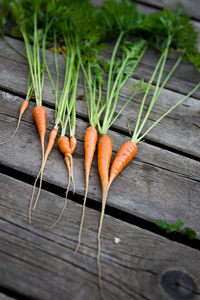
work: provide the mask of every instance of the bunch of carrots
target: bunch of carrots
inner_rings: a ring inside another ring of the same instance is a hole
[[[111,184],[137,153],[137,144],[167,115],[196,91],[200,86],[200,82],[175,105],[165,112],[162,116],[143,132],[147,120],[163,89],[183,59],[188,59],[200,72],[200,56],[197,45],[197,33],[191,23],[189,17],[179,5],[175,12],[167,8],[152,15],[141,14],[134,3],[127,0],[118,1],[114,0],[105,1],[102,8],[94,7],[86,0],[58,0],[15,0],[1,2],[4,15],[0,20],[1,29],[0,33],[7,42],[5,35],[6,15],[17,23],[13,32],[24,39],[26,51],[25,55],[11,45],[19,53],[27,58],[30,73],[27,90],[27,96],[21,107],[17,127],[11,138],[0,143],[0,145],[11,142],[17,132],[22,117],[28,107],[28,103],[33,95],[36,105],[33,111],[33,116],[40,136],[42,153],[41,167],[37,175],[30,200],[29,220],[31,224],[31,213],[36,207],[41,189],[44,170],[60,129],[62,134],[58,139],[58,147],[63,154],[69,177],[64,206],[57,221],[51,227],[55,226],[60,219],[67,204],[67,195],[72,183],[75,192],[75,186],[73,172],[73,159],[72,155],[75,150],[77,142],[75,137],[76,127],[76,99],[79,76],[83,77],[85,95],[88,111],[89,124],[84,137],[85,159],[85,192],[77,246],[75,252],[77,252],[81,243],[81,235],[84,222],[86,201],[88,192],[90,172],[99,134],[98,153],[98,168],[102,186],[102,207],[98,235],[98,252],[97,257],[99,286],[102,298],[105,298],[102,286],[100,256],[101,248],[100,239],[107,197]],[[107,131],[138,92],[143,94],[140,108],[131,140],[121,146],[110,168],[110,163],[112,155],[112,142]],[[117,106],[120,92],[127,80],[132,77],[138,64],[151,46],[159,52],[159,58],[148,84],[142,79],[132,84],[130,97],[118,111]],[[45,82],[44,77],[45,71],[48,75],[53,88],[55,99],[55,123],[49,137],[49,141],[45,151],[46,111],[42,103],[42,95]],[[66,62],[64,83],[60,94],[58,88],[59,78],[58,55],[62,54]],[[109,61],[103,60],[99,53],[106,48],[105,40],[109,37],[116,41]],[[54,59],[56,74],[56,82],[54,82],[46,57],[46,48],[54,51]],[[177,52],[177,60],[168,73],[164,78],[166,62],[171,52]],[[34,203],[35,188],[39,178],[40,180],[39,189]],[[147,97],[151,97],[150,103],[145,113],[144,109]],[[102,90],[106,91],[106,96],[103,100]],[[65,135],[69,130],[69,138]],[[105,79],[108,86],[104,87]]]

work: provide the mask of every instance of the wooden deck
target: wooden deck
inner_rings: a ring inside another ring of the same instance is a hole
[[[103,287],[106,299],[145,300],[200,299],[200,111],[200,89],[162,121],[138,146],[138,153],[134,159],[113,183],[108,196],[106,213],[102,231],[102,249],[101,256]],[[77,148],[74,154],[74,174],[77,193],[69,193],[67,208],[61,220],[53,230],[48,229],[57,218],[63,206],[68,177],[63,158],[55,145],[45,169],[43,186],[38,207],[34,212],[32,225],[28,224],[28,210],[33,184],[40,167],[41,158],[38,154],[40,143],[32,115],[32,110],[35,104],[33,99],[23,118],[19,131],[11,143],[0,146],[0,165],[1,169],[0,180],[1,189],[0,196],[0,300],[18,299],[61,300],[94,300],[101,299],[97,283],[97,234],[101,204],[101,186],[97,168],[97,159],[96,154],[92,167],[85,219],[80,250],[74,255],[79,229],[84,191],[84,151],[83,142],[84,132],[88,125],[86,103],[82,100],[83,90],[83,81],[80,77],[77,99]],[[0,124],[1,128],[0,143],[13,133],[17,123],[20,105],[25,97],[28,77],[28,66],[26,60],[12,50],[4,41],[0,38]],[[200,75],[191,64],[185,61],[181,65],[167,85],[153,111],[147,124],[148,126],[170,107],[190,91],[200,79]],[[113,142],[113,157],[124,142],[130,139],[127,127],[128,118],[135,117],[141,101],[139,94],[113,125],[109,133]],[[143,78],[148,81],[158,58],[158,54],[149,50],[135,72],[134,79],[130,79],[120,93],[119,110],[129,95],[129,88],[133,80]],[[175,241],[172,235],[167,236],[157,228],[154,222],[159,219],[175,224],[178,219],[184,219],[184,225],[197,231],[197,238],[192,241],[178,234]],[[53,89],[46,75],[43,98],[43,102],[47,110],[47,127],[46,142],[54,121],[54,104]],[[139,0],[139,7],[143,12],[156,10],[169,5],[174,8],[177,1]],[[183,1],[196,27],[200,33],[200,23],[199,0]],[[60,76],[60,87],[64,77],[63,58],[59,56]],[[55,74],[53,64],[53,53],[47,52],[50,69]],[[9,38],[18,48],[24,51],[24,42]],[[165,70],[169,69],[175,58],[172,54]],[[112,46],[112,42],[103,55],[109,57]],[[115,237],[120,238],[120,243],[115,243]]]

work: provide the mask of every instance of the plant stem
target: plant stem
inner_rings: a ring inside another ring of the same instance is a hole
[[[117,51],[122,38],[124,34],[124,32],[121,32],[118,38],[113,51],[110,64],[108,79],[107,90],[107,94],[106,101],[107,107],[109,107],[111,106],[112,98],[110,97],[111,81],[113,69],[114,62],[116,54]],[[107,109],[105,115],[104,120],[107,120],[109,115],[109,109]]]
[[[163,60],[164,52],[163,52],[156,66],[151,78],[149,82],[149,86],[146,91],[143,97],[142,103],[141,104],[139,113],[136,124],[134,131],[134,133],[132,139],[133,141],[136,138],[137,132],[141,118],[144,106],[146,99],[146,98],[151,87],[151,85],[157,73],[158,69],[159,68],[162,61]]]
[[[152,110],[153,106],[154,108],[155,102],[156,102],[158,97],[156,97],[157,93],[160,83],[163,73],[166,61],[168,54],[169,49],[169,45],[168,45],[163,53],[164,53],[164,56],[162,62],[161,67],[157,81],[153,96],[148,109],[146,114],[141,124],[139,129],[136,133],[136,134],[132,140],[137,139],[145,124],[149,115]],[[160,94],[159,92],[158,95]]]
[[[159,122],[167,115],[172,111],[179,105],[188,98],[200,87],[200,83],[198,83],[195,88],[182,99],[176,104],[171,108],[156,121],[155,121],[143,135],[134,142],[137,143],[144,138],[149,131]]]

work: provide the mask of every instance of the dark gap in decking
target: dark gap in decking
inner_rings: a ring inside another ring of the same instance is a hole
[[[15,290],[10,289],[5,287],[0,286],[0,292],[5,295],[5,296],[10,297],[15,300],[36,300],[36,298],[34,297],[29,297],[24,295],[20,293]]]
[[[189,240],[189,238],[181,233],[177,232],[175,236],[173,233],[166,234],[153,223],[140,217],[133,215],[132,214],[113,207],[109,205],[106,206],[105,214],[120,220],[127,223],[138,227],[164,237],[172,241],[175,241],[179,243],[190,247],[195,249],[200,250],[200,240],[197,239]],[[35,180],[32,176],[11,168],[0,164],[1,172],[6,175],[29,184],[33,185]],[[65,195],[66,189],[50,183],[43,181],[42,189],[58,196],[62,197]],[[101,203],[88,197],[87,199],[86,206],[89,208],[101,212]],[[83,204],[83,195],[73,194],[73,192],[69,192],[68,199],[72,201],[81,205]]]
[[[194,155],[187,153],[184,152],[180,150],[172,148],[172,147],[166,145],[160,144],[162,143],[155,142],[151,140],[145,139],[145,141],[146,143],[160,148],[174,153],[194,160],[200,162],[200,157],[198,157]]]
[[[13,96],[19,97],[23,97],[24,101],[26,97],[26,95],[22,92],[10,91],[9,89],[4,87],[0,87],[0,91],[3,92],[7,93]],[[30,101],[32,100],[34,99],[30,99]]]

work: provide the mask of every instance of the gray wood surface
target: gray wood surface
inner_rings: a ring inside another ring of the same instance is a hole
[[[186,12],[193,18],[199,20],[200,20],[199,3],[199,1],[197,0],[190,0],[192,1],[184,0],[180,0],[182,1],[176,0],[150,0],[152,1],[146,0],[136,0],[136,2],[147,5],[151,7],[153,6],[156,8],[162,9],[166,7],[175,8],[177,4],[181,2],[182,3],[184,7]]]
[[[96,253],[96,235],[98,224],[99,213],[87,207],[87,217],[83,232],[83,243],[78,254],[74,256],[81,212],[81,206],[69,200],[67,209],[61,222],[51,232],[47,228],[55,219],[63,204],[63,199],[48,192],[43,191],[43,200],[39,204],[38,214],[35,218],[35,227],[28,225],[27,216],[31,186],[8,176],[1,175],[2,191],[0,205],[0,233],[1,237],[0,250],[0,285],[13,289],[26,296],[36,299],[74,299],[78,300],[87,299],[100,299],[97,284]],[[179,294],[180,299],[200,299],[200,273],[199,269],[200,255],[198,251],[171,241],[142,229],[106,215],[104,221],[102,236],[102,265],[103,287],[107,299],[141,299],[170,300]],[[114,237],[120,238],[121,242],[118,244],[114,243]]]
[[[145,143],[140,143],[137,155],[133,160],[112,184],[108,197],[108,204],[121,210],[152,221],[159,219],[163,219],[170,222],[174,222],[178,219],[183,218],[188,226],[194,228],[199,236],[200,221],[199,216],[200,180],[200,162],[194,160]],[[41,156],[40,143],[37,130],[35,126],[31,112],[35,104],[31,103],[29,109],[25,115],[18,134],[12,142],[6,145],[1,146],[1,163],[9,167],[30,175],[36,177],[40,167],[41,161]],[[18,112],[21,100],[8,94],[4,93],[0,95],[1,102],[0,113],[2,131],[1,140],[5,140],[6,136],[10,136],[16,125]],[[88,124],[78,118],[77,123],[77,137],[78,141],[77,148],[74,154],[74,174],[77,194],[84,195],[84,153],[83,140],[84,132]],[[68,177],[66,168],[63,159],[56,146],[52,152],[46,167],[44,176],[44,180],[50,183],[66,188]],[[94,200],[101,201],[101,186],[97,169],[97,161],[96,154],[91,171],[90,185],[88,197]],[[130,138],[109,130],[109,134],[113,142],[113,157],[122,144]],[[47,108],[47,125],[48,131],[52,129],[54,111]],[[43,197],[41,193],[41,202]],[[13,152],[12,156],[9,154]]]
[[[0,300],[15,300],[15,298],[7,296],[7,295],[0,293]]]

